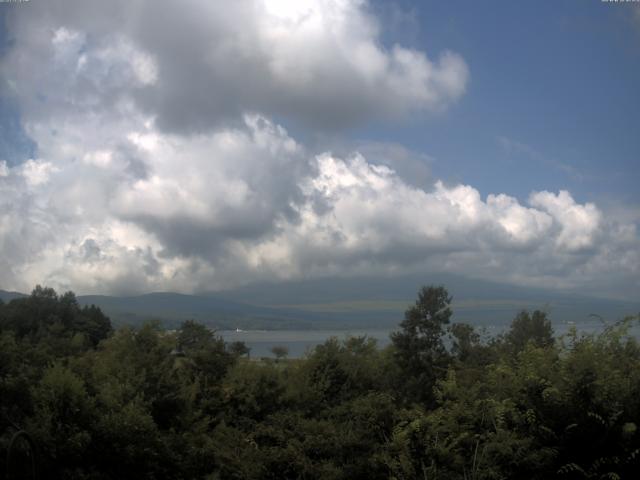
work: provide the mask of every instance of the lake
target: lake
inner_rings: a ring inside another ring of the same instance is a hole
[[[227,342],[242,341],[251,349],[251,357],[274,357],[270,350],[275,346],[282,346],[288,348],[290,358],[298,358],[303,356],[307,351],[324,342],[331,337],[336,337],[341,340],[351,337],[366,336],[376,339],[380,348],[389,344],[389,329],[371,330],[265,330],[250,330],[246,331],[224,330],[216,332]]]
[[[367,336],[376,340],[379,347],[386,347],[390,342],[389,336],[393,329],[355,329],[353,330],[249,330],[245,331],[223,330],[215,332],[227,342],[242,341],[251,349],[250,355],[255,358],[262,357],[273,357],[271,350],[274,346],[282,346],[288,348],[290,358],[298,358],[303,356],[306,352],[323,343],[332,336],[342,340],[350,337]],[[604,325],[599,321],[595,319],[575,324],[559,323],[552,326],[557,337],[566,334],[571,326],[575,326],[580,333],[595,333],[603,331]],[[485,339],[496,336],[504,331],[508,326],[485,326],[483,337]],[[640,337],[640,327],[636,324],[631,331],[636,337]]]

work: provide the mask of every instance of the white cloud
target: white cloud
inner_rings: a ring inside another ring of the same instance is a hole
[[[100,104],[131,99],[157,120],[162,129],[179,132],[205,131],[220,124],[231,122],[248,111],[258,111],[268,115],[285,115],[312,125],[331,130],[367,121],[374,117],[388,118],[414,111],[436,111],[444,109],[464,93],[469,76],[466,64],[458,54],[446,51],[433,61],[423,52],[396,45],[386,48],[381,44],[377,20],[368,13],[367,2],[360,0],[311,0],[288,3],[254,0],[227,2],[223,9],[218,3],[190,0],[181,2],[140,0],[135,2],[113,0],[108,7],[97,0],[78,2],[61,0],[56,2],[36,2],[27,9],[16,9],[9,24],[16,44],[5,60],[3,73],[17,88],[24,111],[40,116],[45,109],[58,116],[61,102],[98,108]],[[45,98],[32,98],[40,83],[51,82]],[[60,69],[68,72],[63,81],[52,83]],[[54,73],[42,67],[53,60]],[[166,35],[170,31],[180,35]]]
[[[246,115],[244,127],[219,129],[210,134],[185,137],[161,132],[141,116],[123,125],[115,114],[106,125],[100,146],[90,132],[85,136],[74,133],[93,127],[89,121],[70,124],[57,135],[63,144],[68,132],[76,141],[74,151],[79,161],[69,161],[67,148],[52,148],[48,158],[8,169],[8,174],[0,179],[4,207],[0,216],[0,248],[4,262],[2,285],[24,289],[39,281],[80,291],[123,292],[158,290],[198,291],[258,280],[333,274],[373,273],[422,270],[455,272],[530,285],[551,285],[568,288],[595,287],[597,278],[628,278],[637,275],[638,237],[634,226],[606,219],[594,205],[577,203],[568,193],[533,192],[528,206],[505,194],[483,196],[470,185],[446,185],[441,182],[421,187],[407,183],[389,166],[370,163],[361,153],[341,158],[326,152],[313,158],[280,127],[261,116]],[[46,181],[35,172],[30,184],[23,172],[57,169]],[[138,161],[141,174],[133,174],[131,164]]]
[[[596,238],[601,226],[601,213],[594,204],[590,203],[583,205],[578,205],[567,191],[562,190],[557,195],[545,191],[532,194],[530,200],[531,204],[549,213],[561,228],[555,244],[560,248],[573,252],[594,247]]]
[[[506,241],[521,246],[526,246],[542,239],[550,229],[552,222],[552,218],[545,212],[523,206],[514,198],[503,194],[497,195],[489,195],[487,199],[487,206],[491,212],[493,218],[508,235]]]
[[[35,187],[47,183],[52,173],[59,170],[54,165],[49,162],[38,160],[29,160],[21,165],[21,172],[28,186]]]
[[[84,292],[199,291],[260,280],[319,275],[429,270],[461,273],[522,284],[591,289],[637,281],[640,249],[635,225],[606,217],[594,204],[577,202],[568,192],[533,192],[527,205],[503,193],[484,197],[471,185],[449,185],[433,180],[405,150],[387,145],[370,145],[351,155],[311,154],[272,119],[277,115],[330,126],[351,124],[375,116],[395,116],[414,110],[441,110],[464,93],[468,75],[463,59],[447,51],[433,62],[424,53],[397,46],[386,49],[380,45],[378,27],[362,1],[290,2],[232,2],[224,9],[206,2],[114,2],[82,2],[67,10],[67,2],[33,2],[28,15],[18,15],[11,26],[17,41],[0,63],[0,72],[12,81],[23,112],[24,126],[38,146],[38,158],[12,167],[0,161],[0,287],[27,290],[37,282]],[[165,35],[169,28],[185,35]]]

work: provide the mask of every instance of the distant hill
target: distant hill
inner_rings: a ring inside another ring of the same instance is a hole
[[[610,322],[640,312],[640,302],[634,302],[597,298],[544,289],[523,287],[461,277],[449,274],[415,274],[392,277],[378,277],[330,278],[267,284],[257,284],[215,293],[216,297],[236,301],[242,299],[253,304],[308,312],[323,313],[326,319],[342,317],[363,326],[368,319],[378,324],[394,325],[400,321],[406,308],[415,301],[419,288],[423,285],[444,285],[453,297],[454,321],[485,325],[501,325],[510,322],[519,311],[538,309],[548,311],[552,320],[558,322],[583,322],[589,319],[591,314],[599,315]]]
[[[212,296],[188,295],[166,292],[134,296],[120,297],[96,295],[78,296],[78,301],[84,305],[95,304],[110,316],[115,324],[137,324],[149,319],[159,319],[168,327],[176,327],[184,320],[194,319],[221,329],[245,329],[256,328],[283,329],[288,328],[309,329],[313,326],[304,319],[304,315],[298,315],[296,311],[282,310],[222,299]]]
[[[166,292],[132,296],[111,296],[97,295],[77,296],[82,305],[96,304],[110,317],[114,324],[139,324],[148,319],[159,319],[167,328],[174,328],[186,319],[193,319],[221,329],[342,329],[393,328],[401,321],[406,308],[415,301],[417,292],[422,285],[437,284],[445,285],[453,297],[453,321],[470,323],[481,326],[502,326],[508,324],[520,310],[543,309],[548,311],[553,322],[557,324],[572,322],[599,321],[592,313],[610,322],[640,312],[640,303],[596,298],[541,289],[528,288],[463,278],[452,275],[407,275],[398,277],[356,278],[333,278],[274,283],[255,284],[226,291],[188,295]],[[5,302],[25,295],[0,290],[0,298]]]
[[[28,295],[23,294],[23,293],[0,290],[0,300],[6,303],[16,298],[21,298],[26,296]]]

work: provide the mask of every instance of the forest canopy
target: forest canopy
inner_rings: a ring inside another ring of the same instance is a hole
[[[368,337],[331,338],[300,359],[288,358],[286,349],[273,349],[277,359],[252,359],[242,342],[227,343],[206,325],[187,320],[175,331],[164,330],[158,323],[115,329],[98,307],[80,307],[73,293],[58,294],[50,288],[37,287],[30,296],[0,305],[0,471],[9,478],[30,478],[34,465],[42,478],[61,479],[296,479],[462,479],[635,478],[640,468],[640,344],[628,331],[640,317],[630,316],[592,335],[575,331],[556,339],[547,313],[521,311],[505,333],[489,339],[471,325],[451,323],[451,297],[443,286],[423,287],[385,349]]]

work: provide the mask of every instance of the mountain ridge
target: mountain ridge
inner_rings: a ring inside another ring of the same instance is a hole
[[[185,320],[194,319],[221,329],[307,329],[392,328],[402,320],[404,312],[414,301],[421,284],[444,284],[453,296],[453,320],[482,326],[508,324],[520,310],[544,309],[548,311],[553,322],[589,321],[591,313],[611,321],[640,312],[640,302],[606,299],[571,293],[474,280],[448,274],[444,275],[407,275],[399,277],[366,278],[362,277],[317,279],[287,282],[255,284],[222,291],[189,294],[169,292],[154,292],[138,295],[113,296],[109,295],[77,295],[80,305],[95,304],[111,317],[114,324],[138,324],[150,319],[158,320],[171,329]],[[0,299],[6,302],[26,294],[0,290]]]

